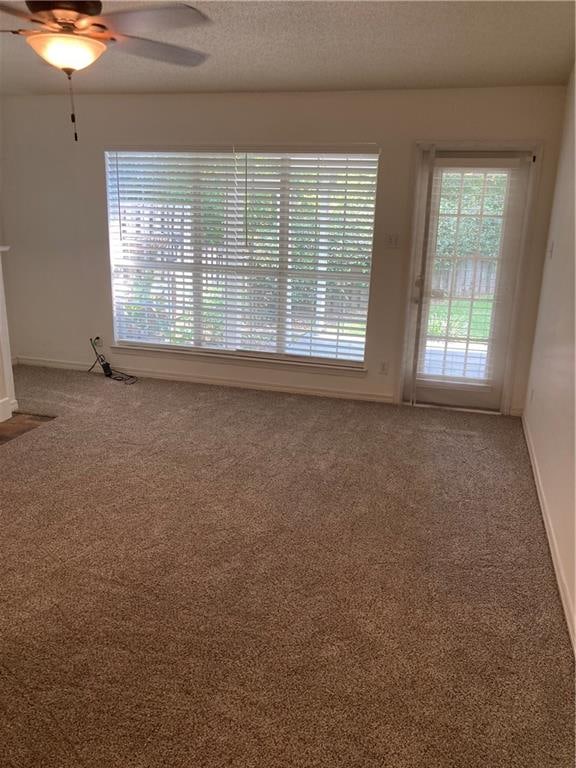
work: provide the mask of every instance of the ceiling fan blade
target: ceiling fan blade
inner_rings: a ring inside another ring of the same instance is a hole
[[[0,13],[3,12],[27,21],[34,24],[38,24],[48,30],[60,31],[59,25],[55,23],[52,23],[46,19],[36,18],[17,8],[12,7],[12,5],[4,3],[0,3]],[[19,33],[22,34],[27,30],[20,30]]]
[[[104,24],[115,32],[126,34],[139,33],[159,29],[176,29],[206,23],[210,21],[206,15],[191,5],[184,3],[154,5],[131,10],[112,11],[96,18],[87,19],[87,23],[97,23]]]
[[[0,3],[0,11],[14,16],[28,20],[30,17],[28,13],[22,10],[11,4],[7,3]]]
[[[28,21],[39,21],[34,19],[26,12],[20,9],[14,5],[10,3],[0,3],[0,12],[6,13]]]
[[[29,36],[35,34],[35,30],[27,29],[16,29],[12,30],[8,29],[0,29],[0,33],[7,33],[15,35],[24,36]]]
[[[182,66],[191,67],[201,64],[207,59],[208,55],[202,52],[169,44],[128,35],[123,35],[119,37],[120,50],[130,54],[142,57]]]

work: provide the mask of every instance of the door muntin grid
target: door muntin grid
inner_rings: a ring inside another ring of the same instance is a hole
[[[464,383],[489,384],[492,377],[496,327],[495,317],[501,282],[502,248],[510,181],[510,170],[498,168],[465,168],[450,167],[435,170],[426,285],[418,366],[418,379],[460,381]]]

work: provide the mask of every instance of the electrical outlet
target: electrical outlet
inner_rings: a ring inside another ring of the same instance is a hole
[[[380,370],[381,374],[386,375],[388,375],[389,371],[389,366],[387,361],[383,361],[381,364]]]
[[[102,348],[103,346],[103,341],[101,337],[97,336],[95,337],[94,338],[94,345],[98,348]]]

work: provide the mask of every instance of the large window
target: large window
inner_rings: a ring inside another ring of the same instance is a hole
[[[378,156],[374,154],[200,152],[106,152],[106,162],[115,334],[116,342],[362,362],[364,356]]]

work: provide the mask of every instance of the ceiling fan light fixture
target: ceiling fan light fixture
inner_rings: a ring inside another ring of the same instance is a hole
[[[96,61],[106,50],[106,45],[102,41],[79,35],[78,34],[56,33],[38,33],[26,37],[26,41],[40,57],[53,66],[61,70],[70,72],[84,69]]]

